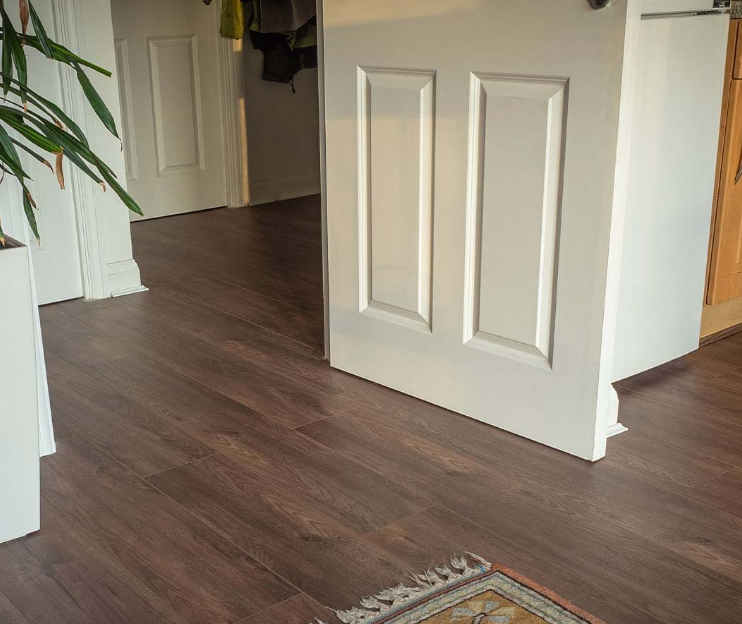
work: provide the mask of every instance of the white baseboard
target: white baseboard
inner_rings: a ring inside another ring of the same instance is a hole
[[[319,194],[321,189],[319,173],[281,178],[251,181],[248,188],[249,205],[257,205],[311,195]]]
[[[614,423],[608,427],[606,435],[607,439],[608,438],[615,436],[624,432],[628,431],[628,428],[624,426],[620,423]]]
[[[123,261],[108,263],[108,282],[111,296],[116,297],[144,291],[148,289],[142,285],[139,267],[134,259],[131,259]]]

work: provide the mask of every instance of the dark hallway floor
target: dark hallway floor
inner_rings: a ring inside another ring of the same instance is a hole
[[[405,580],[408,575],[466,549],[515,569],[612,624],[733,624],[742,619],[742,336],[733,337],[620,384],[621,420],[630,431],[610,440],[607,458],[593,465],[333,370],[321,359],[322,325],[319,201],[313,197],[265,207],[205,212],[133,224],[135,252],[150,292],[89,304],[77,300],[43,308],[43,325],[59,452],[42,461],[42,532],[0,547],[0,624],[259,624],[306,624],[314,617],[336,622],[321,605],[349,608],[362,596]]]

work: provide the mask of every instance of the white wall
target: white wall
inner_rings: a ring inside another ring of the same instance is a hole
[[[39,445],[35,348],[32,292],[27,248],[0,248],[0,279],[5,295],[0,310],[0,333],[3,337],[3,349],[0,355],[0,394],[2,401],[0,408],[0,543],[17,538],[39,529],[40,496],[39,491]]]
[[[244,88],[248,159],[249,197],[252,205],[313,194],[320,193],[319,141],[318,78],[316,69],[303,70],[296,75],[294,82],[296,93],[287,84],[268,82],[261,79],[263,56],[259,50],[254,50],[248,33],[243,41]]]
[[[726,15],[697,17],[667,17],[641,20],[639,71],[633,119],[633,134],[616,331],[613,380],[619,380],[670,361],[698,348],[710,227],[728,24]],[[684,7],[683,2],[661,4],[667,10]]]

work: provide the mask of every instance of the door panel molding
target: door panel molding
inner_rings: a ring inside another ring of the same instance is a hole
[[[186,173],[195,169],[206,171],[203,134],[203,123],[200,80],[198,64],[198,38],[196,34],[179,36],[153,37],[148,39],[150,74],[152,88],[158,176]],[[176,58],[170,49],[185,48],[185,58]],[[163,60],[169,63],[165,71],[160,71]],[[168,88],[162,89],[162,80],[169,80]],[[161,54],[168,54],[169,59],[161,59]],[[178,77],[182,84],[176,85]],[[168,102],[163,101],[164,96],[168,98]],[[178,112],[177,106],[184,107]],[[179,61],[184,67],[177,66]]]
[[[542,368],[551,369],[562,178],[562,169],[568,79],[561,77],[554,78],[472,73],[470,90],[468,179],[464,321],[464,344]],[[502,306],[503,299],[511,303]]]
[[[432,202],[434,133],[435,71],[389,68],[358,68],[359,202],[359,312],[425,332],[431,332],[433,207]]]

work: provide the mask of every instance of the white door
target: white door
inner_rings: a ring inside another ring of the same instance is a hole
[[[614,0],[608,9],[594,10],[588,0],[378,0],[324,0],[324,10],[331,364],[350,372],[592,461],[604,456],[610,385],[610,317],[608,255],[617,160],[619,107],[627,23],[634,24],[637,9],[627,0]]]
[[[218,58],[219,28],[216,2],[209,6],[198,0],[111,0],[123,124],[123,133],[128,189],[142,207],[146,218],[158,217],[226,205],[225,175]]]

